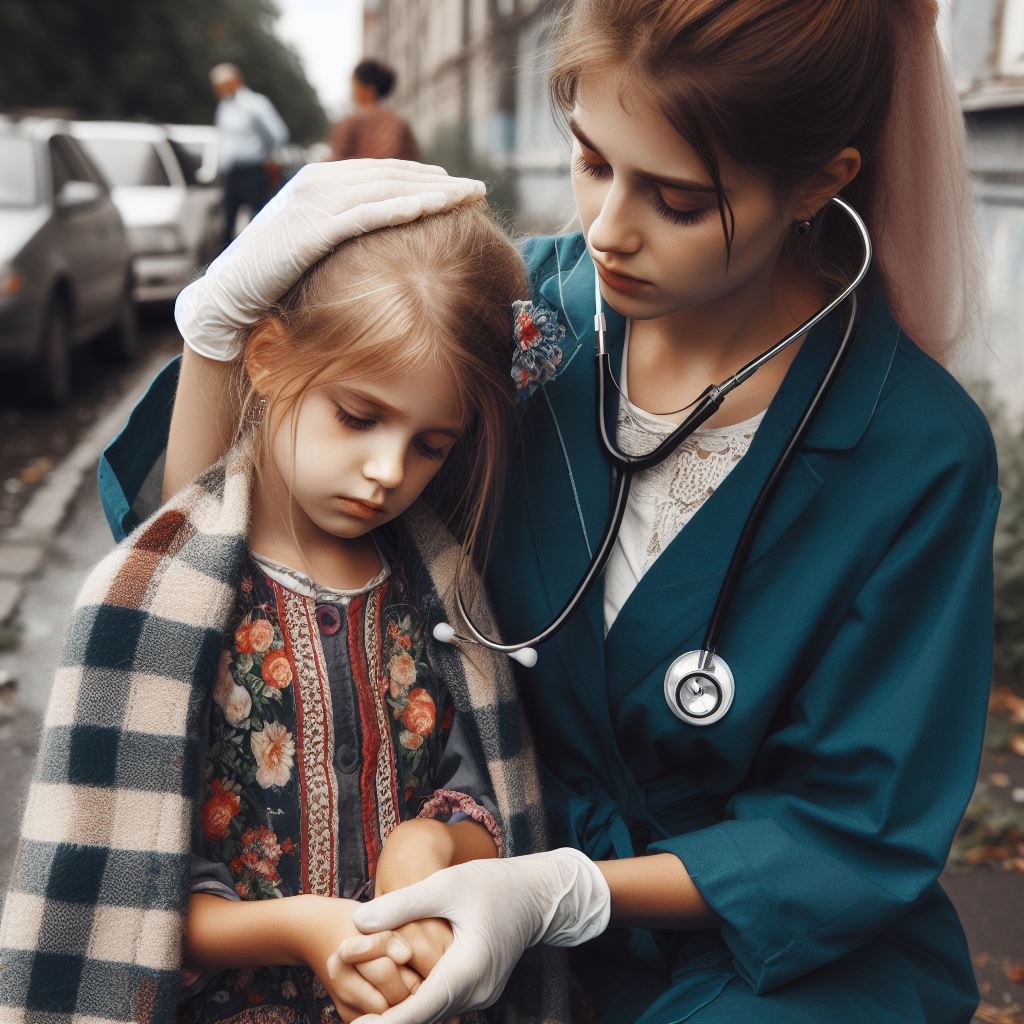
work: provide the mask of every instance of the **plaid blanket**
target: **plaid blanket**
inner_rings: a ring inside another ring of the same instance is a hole
[[[125,538],[91,573],[76,602],[60,668],[56,674],[0,929],[0,1021],[39,1024],[165,1023],[175,1019],[187,903],[191,835],[199,785],[198,740],[223,638],[246,560],[252,467],[247,450],[239,446]],[[521,718],[507,661],[475,648],[471,655],[438,643],[434,654],[458,707],[471,713],[479,732],[502,822],[506,856],[545,848],[542,806],[531,746]],[[430,623],[453,617],[447,605],[458,551],[452,540],[429,510],[419,505],[403,517],[403,559],[414,564],[411,582]],[[510,984],[501,1014],[512,1021],[566,1021],[563,962],[555,951],[530,950]],[[475,612],[493,630],[488,608]]]

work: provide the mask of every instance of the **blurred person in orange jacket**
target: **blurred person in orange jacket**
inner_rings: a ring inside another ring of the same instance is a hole
[[[409,124],[393,112],[381,106],[381,102],[392,93],[396,80],[395,71],[377,60],[367,59],[356,65],[352,80],[352,96],[356,111],[339,121],[332,128],[330,137],[331,159],[336,160],[355,158],[394,158],[417,161],[421,158],[419,148]]]

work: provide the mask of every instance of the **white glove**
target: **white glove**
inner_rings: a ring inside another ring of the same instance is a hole
[[[471,861],[439,872],[418,883],[385,895],[355,909],[352,920],[363,933],[393,929],[411,921],[435,917],[448,919],[453,929],[454,940],[417,991],[382,1015],[364,1015],[358,1024],[428,1024],[469,1010],[486,1008],[496,1002],[525,949],[538,943],[573,947],[599,935],[608,927],[611,900],[608,885],[597,865],[578,850],[565,848],[554,851],[505,859]],[[359,943],[359,938],[345,940],[337,951],[344,957],[348,943]]]
[[[238,354],[237,331],[254,323],[264,309],[283,295],[309,267],[347,239],[381,228],[405,223],[485,195],[485,184],[476,180],[450,177],[442,168],[405,161],[361,159],[307,164],[279,191],[223,253],[210,264],[203,276],[189,285],[177,297],[174,319],[186,343],[201,355],[227,362]]]

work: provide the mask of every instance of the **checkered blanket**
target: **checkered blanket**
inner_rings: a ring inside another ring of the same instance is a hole
[[[165,1023],[175,1019],[187,905],[190,846],[199,783],[198,740],[221,645],[246,558],[252,472],[249,453],[238,447],[135,530],[93,570],[76,601],[60,670],[55,678],[0,929],[0,1021],[39,1024]],[[476,648],[471,655],[438,644],[435,656],[460,710],[468,710],[478,727],[502,821],[506,856],[544,849],[543,813],[531,746],[522,723],[507,662]],[[403,528],[419,563],[411,581],[430,622],[454,617],[449,602],[458,549],[432,514],[421,505],[403,516]],[[562,961],[551,951],[530,951],[510,985],[503,1016],[522,1021],[566,1020]],[[493,630],[486,607],[475,614]]]

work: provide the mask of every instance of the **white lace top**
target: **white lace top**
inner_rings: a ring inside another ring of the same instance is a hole
[[[605,632],[610,629],[622,606],[643,575],[745,454],[763,417],[763,412],[747,420],[727,427],[698,429],[662,463],[635,475],[622,525],[605,573],[604,608]],[[628,399],[626,367],[628,359],[628,325],[620,385],[622,391],[618,419],[618,440],[624,451],[634,455],[651,450],[683,419],[682,414],[672,417],[655,416],[633,405]]]

